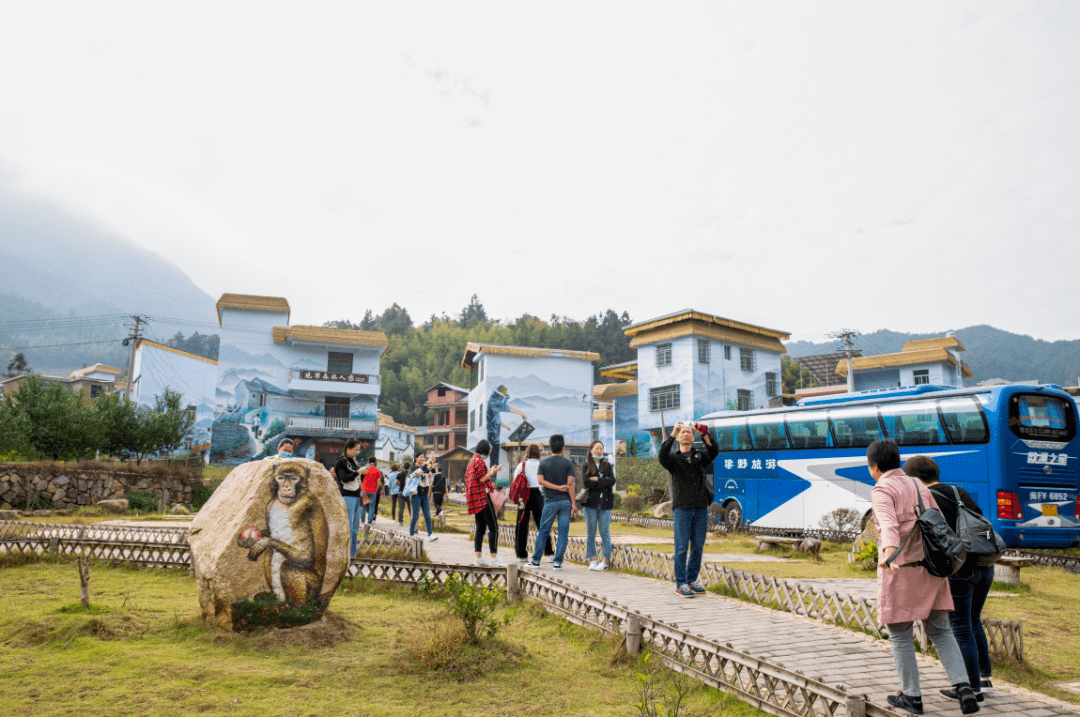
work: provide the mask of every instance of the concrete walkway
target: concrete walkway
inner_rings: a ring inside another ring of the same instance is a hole
[[[900,690],[888,643],[853,631],[709,593],[689,599],[676,596],[673,583],[613,572],[590,572],[585,565],[566,563],[562,571],[554,571],[547,557],[540,571],[575,587],[614,600],[638,612],[754,656],[771,661],[833,685],[842,684],[853,694],[865,693],[872,701],[887,707],[886,696]],[[987,695],[980,714],[998,717],[1051,717],[1080,715],[1080,708],[994,680],[997,689]],[[938,661],[918,656],[926,715],[960,715],[958,704],[941,696],[937,690],[951,687]],[[425,549],[431,561],[454,564],[471,564],[475,558],[471,535],[441,534],[436,542],[425,542]],[[408,531],[380,515],[377,527],[403,532]],[[516,561],[513,550],[500,545],[498,556],[505,562]],[[865,591],[873,581],[837,581],[859,583],[859,592]],[[484,557],[488,558],[485,540]]]

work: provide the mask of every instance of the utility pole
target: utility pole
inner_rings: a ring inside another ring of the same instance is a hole
[[[140,328],[143,323],[147,323],[146,319],[140,315],[133,315],[129,317],[134,321],[133,333],[122,342],[126,346],[130,344],[131,348],[128,367],[128,387],[125,396],[126,402],[131,403],[131,396],[134,386],[134,378],[133,371],[136,351],[140,337]]]
[[[861,335],[859,331],[843,329],[828,335],[832,338],[842,339],[845,343],[846,348],[842,350],[846,354],[847,370],[847,390],[850,394],[854,392],[854,383],[852,363],[852,356],[853,352],[852,339],[855,336]]]

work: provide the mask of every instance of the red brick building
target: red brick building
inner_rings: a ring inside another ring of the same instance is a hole
[[[445,382],[441,382],[428,389],[425,407],[433,410],[434,414],[432,423],[420,437],[425,452],[438,456],[459,447],[466,448],[466,443],[468,428],[468,390]]]

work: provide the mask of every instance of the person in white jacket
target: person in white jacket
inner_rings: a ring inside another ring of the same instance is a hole
[[[535,525],[539,528],[544,502],[538,478],[538,469],[540,461],[540,448],[538,444],[531,444],[527,450],[525,460],[518,463],[513,472],[513,476],[517,476],[524,468],[529,487],[529,498],[525,505],[519,508],[516,527],[515,544],[516,556],[523,563],[528,562],[529,556],[527,546],[530,523],[530,515]],[[550,556],[554,554],[554,548],[551,542],[550,535],[543,537],[546,541],[545,554]]]

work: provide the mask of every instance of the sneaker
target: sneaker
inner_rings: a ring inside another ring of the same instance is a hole
[[[530,558],[526,564],[530,567],[539,568],[541,567],[541,563],[538,561],[531,559]]]
[[[489,564],[492,566],[503,567],[507,565],[506,563],[502,561],[497,557],[492,557]]]
[[[940,690],[940,693],[947,698],[954,700],[959,700],[958,691],[954,688],[952,689],[944,690]],[[985,697],[981,691],[979,692],[974,692],[977,702],[981,703],[984,701]]]
[[[676,592],[679,596],[684,597],[694,597],[695,594],[688,585],[682,585],[677,588]]]
[[[602,561],[597,564],[596,571],[604,571],[609,570],[609,565],[606,561]]]
[[[977,698],[970,686],[965,684],[960,686],[956,689],[961,708],[962,714],[972,714],[978,712],[980,709]]]
[[[988,677],[983,677],[980,681],[980,690],[984,693],[993,691],[994,689],[991,679]]]
[[[483,558],[475,558],[475,564],[478,565],[487,565]]]
[[[695,593],[699,594],[703,594],[707,592],[705,587],[701,585],[700,581],[695,581],[689,584],[689,588]]]
[[[923,705],[921,697],[911,697],[900,692],[895,695],[888,695],[887,700],[889,704],[908,711],[914,714],[923,714]]]
[[[431,542],[438,540],[438,536],[435,534],[429,534],[428,537],[428,541]]]
[[[589,561],[588,570],[593,571],[597,569],[598,562],[594,559]]]
[[[553,563],[553,566],[552,566],[554,570],[560,571],[564,568],[563,567],[562,563]]]

